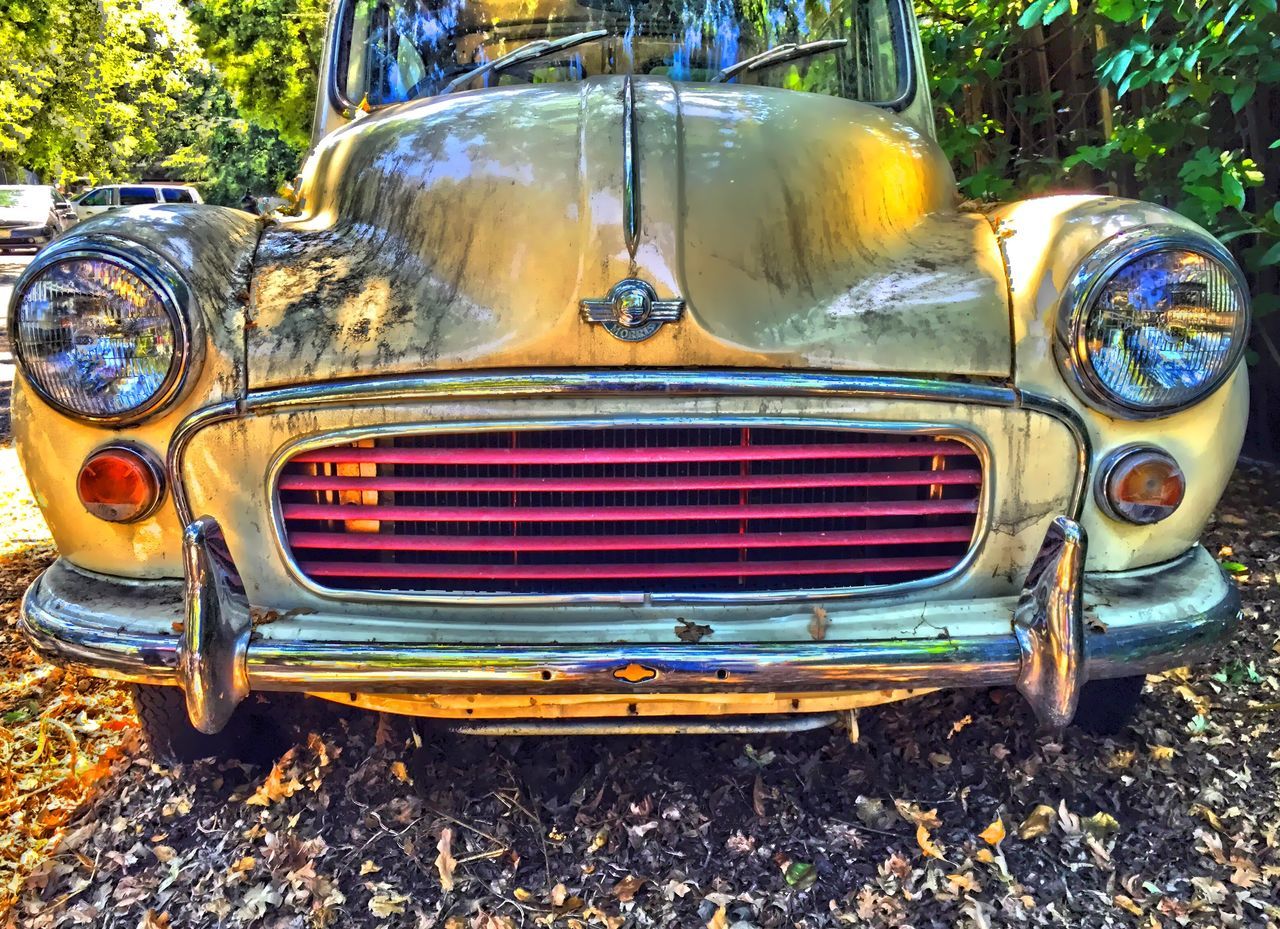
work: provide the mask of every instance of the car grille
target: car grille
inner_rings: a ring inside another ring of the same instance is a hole
[[[900,583],[936,576],[959,565],[973,542],[983,478],[981,461],[971,446],[954,436],[809,428],[706,426],[667,428],[618,426],[419,434],[370,439],[295,454],[280,471],[277,490],[285,544],[304,575],[325,587],[347,591],[413,591],[451,594],[714,593],[840,589]]]

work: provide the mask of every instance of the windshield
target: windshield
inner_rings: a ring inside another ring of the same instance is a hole
[[[384,105],[440,93],[461,76],[528,43],[559,39],[590,30],[604,29],[608,34],[455,83],[451,91],[487,86],[574,81],[595,75],[630,74],[663,76],[676,81],[724,80],[839,96],[885,105],[898,105],[910,85],[910,65],[901,0],[536,0],[347,0],[340,29],[335,87],[350,104]],[[734,72],[732,66],[782,45],[818,45]]]
[[[21,209],[48,209],[51,199],[49,188],[24,186],[0,186],[0,209],[16,208]]]

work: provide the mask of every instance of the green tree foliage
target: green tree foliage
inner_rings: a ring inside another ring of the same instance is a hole
[[[1259,310],[1270,310],[1280,251],[1280,22],[1275,0],[1035,0],[1029,3],[998,4],[968,0],[927,0],[920,10],[941,139],[953,158],[965,193],[976,198],[998,199],[1045,189],[1095,189],[1164,203],[1203,224],[1232,244],[1259,279]]]
[[[310,133],[324,31],[327,19],[328,0],[190,0],[189,9],[200,38],[211,59],[216,64],[242,113],[265,127],[276,129],[285,140],[299,147],[306,146]]]
[[[302,147],[242,111],[234,100],[225,77],[210,61],[181,0],[0,0],[0,162],[32,171],[43,179],[60,183],[83,177],[98,182],[150,177],[196,182],[210,202],[237,203],[245,192],[271,193],[296,170]]]
[[[9,156],[41,175],[58,181],[80,173],[120,174],[157,152],[157,131],[181,106],[183,74],[206,67],[198,46],[170,27],[169,17],[181,14],[175,3],[78,0],[44,3],[37,0],[0,0],[8,9],[0,9],[0,155]]]

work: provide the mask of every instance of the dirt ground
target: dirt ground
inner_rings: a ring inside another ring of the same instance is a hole
[[[1280,627],[1275,618],[1280,579],[1280,493],[1274,471],[1241,469],[1205,540],[1238,580],[1246,603],[1242,634],[1208,666],[1152,677],[1137,724],[1113,740],[1070,731],[1060,741],[1038,736],[1021,699],[1004,692],[945,693],[862,714],[859,743],[834,730],[780,737],[565,738],[492,740],[451,737],[371,714],[339,713],[271,768],[211,763],[166,769],[147,758],[122,689],[57,672],[32,655],[13,630],[20,592],[54,554],[9,449],[0,450],[0,631],[10,670],[0,686],[0,878],[5,926],[27,929],[79,926],[130,929],[361,927],[499,929],[514,927],[988,927],[1003,926],[1280,927]]]

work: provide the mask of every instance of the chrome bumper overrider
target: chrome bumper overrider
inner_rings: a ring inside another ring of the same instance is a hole
[[[1166,565],[1119,574],[1083,575],[1086,537],[1077,523],[1061,516],[1053,522],[1018,599],[987,600],[991,620],[978,631],[954,636],[931,625],[914,637],[790,643],[547,645],[447,645],[416,643],[319,641],[255,635],[252,612],[216,521],[206,517],[190,523],[184,538],[185,583],[115,579],[85,574],[60,562],[34,583],[23,601],[21,625],[36,647],[65,663],[101,676],[182,686],[193,723],[206,732],[217,732],[251,690],[412,694],[592,694],[733,692],[776,693],[1013,685],[1028,699],[1042,725],[1053,730],[1070,723],[1084,681],[1154,671],[1198,659],[1232,627],[1238,614],[1239,593],[1201,547]],[[180,633],[137,632],[128,627],[144,619],[152,630],[165,617],[181,618]],[[626,681],[617,672],[634,663],[654,672],[641,683]],[[1086,592],[1108,622],[1086,618]]]

